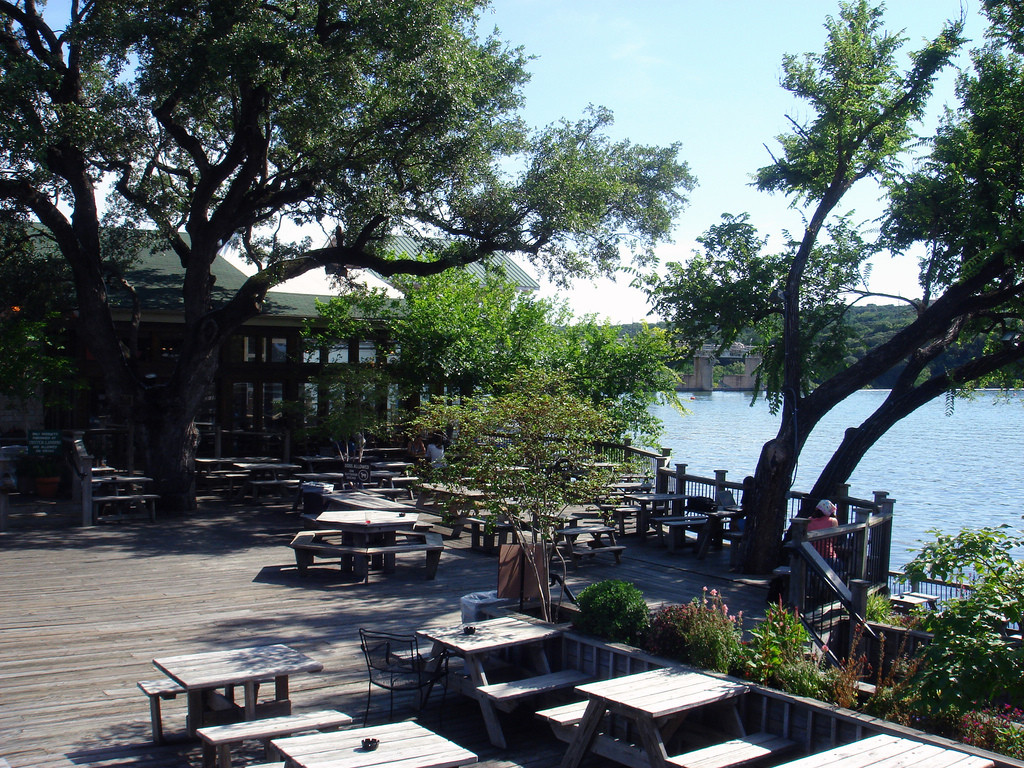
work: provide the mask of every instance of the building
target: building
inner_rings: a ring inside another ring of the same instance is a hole
[[[332,282],[322,269],[269,291],[261,314],[249,320],[222,348],[219,370],[198,420],[202,427],[217,428],[227,435],[254,435],[258,444],[230,446],[250,454],[280,438],[285,417],[281,403],[316,399],[316,391],[310,384],[326,363],[366,363],[376,360],[381,338],[350,339],[348,343],[329,349],[313,348],[304,333],[307,322],[318,317],[316,301],[327,301],[332,294]],[[137,343],[137,361],[141,374],[157,378],[170,374],[183,339],[184,328],[180,284],[181,267],[176,255],[169,250],[147,251],[124,275],[136,294],[142,311]],[[115,407],[107,399],[98,365],[89,354],[87,340],[76,335],[71,327],[71,346],[87,384],[68,412],[35,413],[33,427],[86,430],[95,437],[124,430],[115,421]],[[241,265],[221,256],[213,264],[214,287],[213,304],[228,301],[248,277]],[[124,329],[124,341],[128,342],[132,305],[127,291],[111,289],[110,297],[115,323]],[[522,290],[537,290],[538,283],[510,258],[499,256],[493,260]],[[408,256],[416,255],[416,244],[412,238],[395,237],[393,249]],[[359,279],[372,285],[388,287],[387,282],[368,270]],[[482,275],[484,267],[475,263],[467,268],[471,274]],[[24,408],[9,415],[22,425]]]

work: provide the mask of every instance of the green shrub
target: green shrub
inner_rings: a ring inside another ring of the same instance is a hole
[[[649,610],[640,590],[633,584],[618,580],[606,580],[586,587],[577,598],[579,613],[573,625],[579,631],[610,641],[636,644],[644,634],[649,624]]]
[[[810,636],[800,620],[798,614],[779,605],[769,605],[765,619],[757,624],[750,632],[751,639],[746,646],[746,669],[748,676],[760,683],[772,686],[796,695],[823,698],[829,687],[829,678],[817,661],[809,656]]]
[[[742,616],[731,616],[717,591],[704,588],[702,596],[694,599],[688,604],[665,606],[652,617],[650,627],[645,637],[644,646],[649,652],[715,671],[726,673],[737,668],[742,660],[741,629]]]

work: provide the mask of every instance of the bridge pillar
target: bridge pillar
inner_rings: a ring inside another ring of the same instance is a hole
[[[694,389],[698,391],[713,391],[713,378],[712,374],[714,362],[714,358],[704,355],[696,355],[694,358]]]

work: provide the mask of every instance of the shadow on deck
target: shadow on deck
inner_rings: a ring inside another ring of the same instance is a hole
[[[366,672],[358,646],[358,626],[407,632],[429,623],[459,621],[461,595],[495,588],[497,558],[468,550],[468,536],[447,543],[435,581],[425,581],[420,557],[401,561],[394,575],[372,575],[368,585],[346,578],[334,567],[317,567],[300,577],[288,542],[301,523],[285,503],[254,507],[203,500],[197,513],[185,517],[84,528],[75,526],[77,512],[69,503],[29,504],[13,499],[8,532],[0,536],[0,754],[14,768],[110,768],[117,765],[174,768],[203,764],[199,744],[184,740],[185,697],[162,703],[169,745],[151,743],[148,705],[135,682],[159,675],[150,662],[156,656],[268,643],[286,643],[324,663],[324,672],[291,678],[291,701],[296,712],[325,708],[342,710],[361,720],[366,698]],[[728,551],[698,561],[689,553],[671,555],[653,543],[642,546],[628,535],[621,565],[596,557],[569,571],[567,582],[575,594],[590,583],[612,578],[635,582],[652,606],[689,601],[706,587],[720,590],[733,613],[743,611],[749,623],[763,615],[767,584],[728,573]],[[437,695],[419,716],[406,700],[396,700],[396,719],[410,717],[478,754],[484,768],[558,766],[566,748],[527,712],[502,716],[511,747],[503,751],[489,745],[477,705],[450,692],[443,708]],[[380,723],[387,719],[387,695],[375,690],[369,722]],[[260,761],[260,751],[255,747],[235,751],[235,765]]]

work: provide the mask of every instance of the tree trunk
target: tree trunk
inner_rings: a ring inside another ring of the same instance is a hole
[[[778,437],[763,445],[751,490],[744,492],[744,507],[753,511],[747,518],[745,534],[742,539],[743,550],[742,555],[743,571],[747,573],[767,574],[780,564],[782,559],[782,537],[787,515],[787,495],[791,486],[796,459],[792,440]],[[752,492],[753,497],[748,503],[747,492]]]
[[[145,460],[146,471],[154,480],[153,492],[160,495],[159,508],[165,512],[186,512],[196,509],[194,458],[198,440],[198,431],[194,425],[195,408],[189,407],[187,400],[177,395],[167,387],[157,387],[147,392],[136,412],[138,427],[137,432]]]

